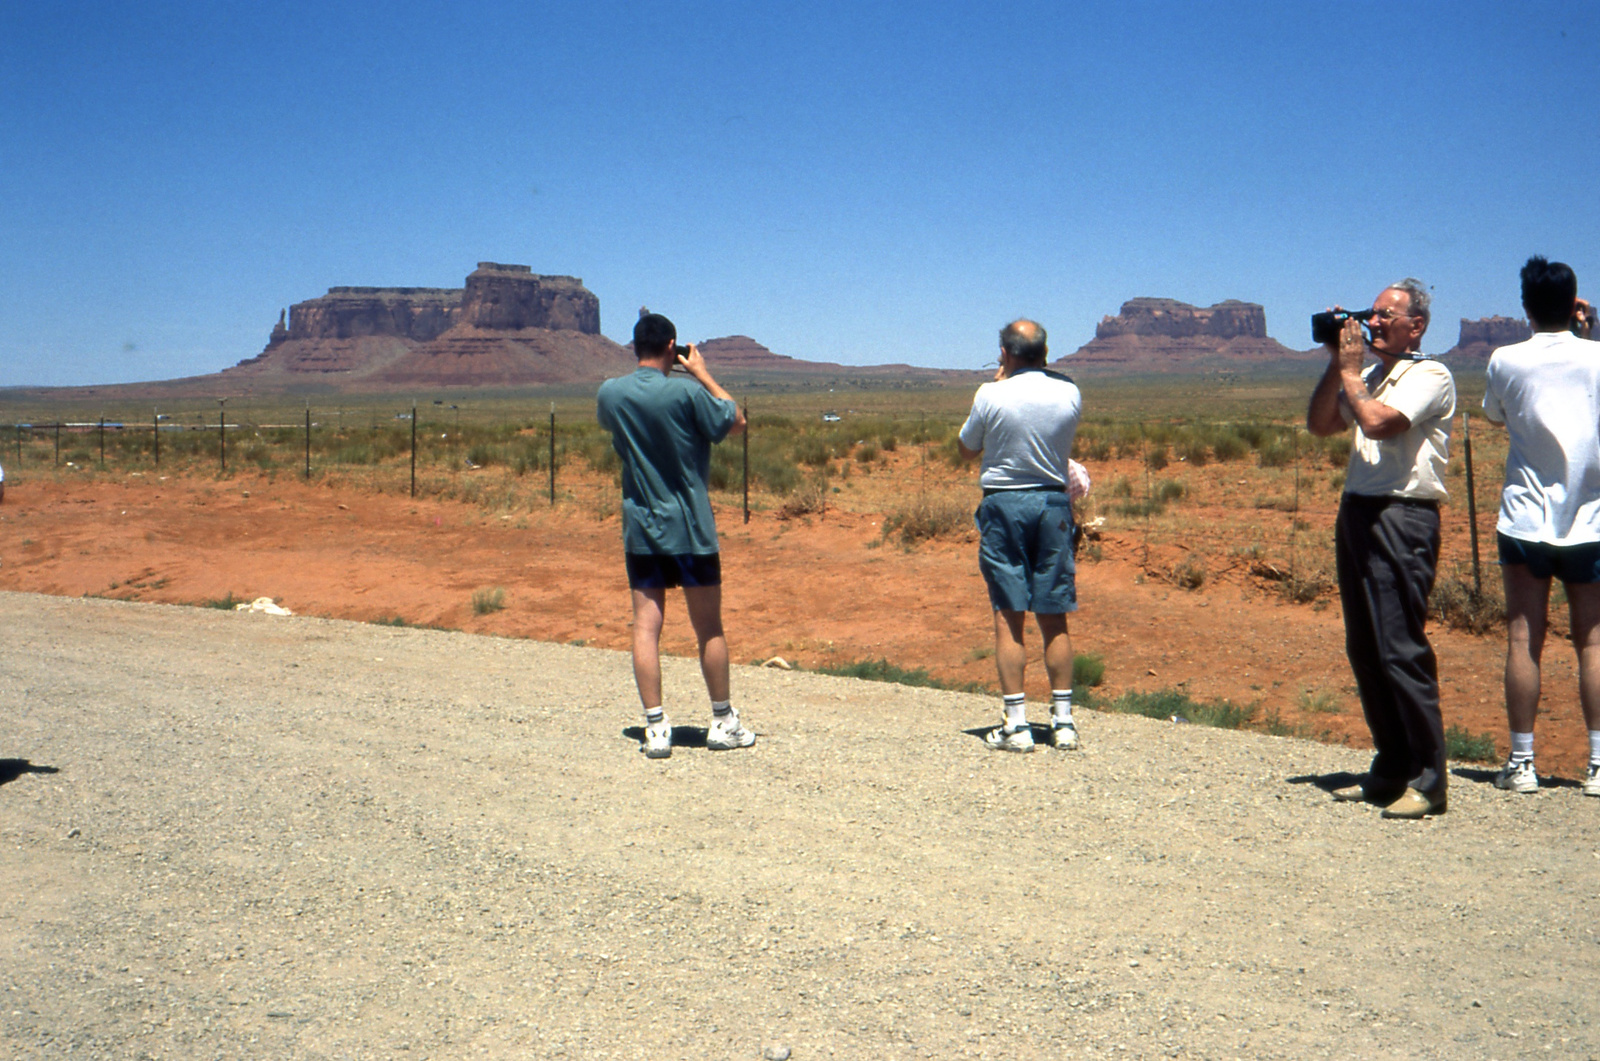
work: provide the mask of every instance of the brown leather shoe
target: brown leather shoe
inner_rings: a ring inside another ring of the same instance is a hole
[[[1431,795],[1423,793],[1413,788],[1408,788],[1401,796],[1384,808],[1381,817],[1412,820],[1445,813],[1447,809],[1447,794],[1442,790]]]
[[[1404,791],[1401,787],[1383,785],[1367,775],[1356,783],[1333,790],[1330,794],[1335,801],[1348,802],[1369,802],[1383,807],[1395,800]]]

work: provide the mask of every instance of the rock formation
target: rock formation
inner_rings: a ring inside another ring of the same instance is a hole
[[[1520,342],[1532,337],[1532,328],[1525,319],[1494,316],[1474,320],[1461,318],[1458,343],[1442,356],[1449,359],[1446,363],[1470,367],[1484,367],[1495,348]]]
[[[325,296],[294,304],[279,320],[262,353],[226,371],[224,375],[259,377],[254,383],[307,381],[359,383],[364,386],[437,386],[514,385],[595,380],[630,370],[633,361],[623,348],[600,335],[599,301],[576,277],[535,275],[529,266],[482,262],[459,289],[410,287],[332,287]]]
[[[1167,371],[1257,363],[1277,363],[1308,360],[1307,354],[1285,347],[1267,336],[1264,307],[1232,299],[1204,308],[1170,299],[1137,298],[1125,302],[1117,315],[1102,318],[1093,340],[1065,358],[1066,367],[1098,366],[1121,371]]]

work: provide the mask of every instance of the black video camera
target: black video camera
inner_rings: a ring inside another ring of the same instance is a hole
[[[1362,310],[1348,310],[1326,311],[1313,314],[1311,318],[1312,334],[1313,341],[1318,344],[1336,344],[1345,321],[1353,319],[1365,324],[1375,316],[1377,311],[1371,308]]]

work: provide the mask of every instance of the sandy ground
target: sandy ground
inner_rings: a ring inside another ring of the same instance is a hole
[[[625,649],[631,636],[617,520],[603,510],[577,502],[515,515],[491,515],[465,504],[305,484],[294,478],[162,479],[152,475],[111,482],[15,482],[0,509],[0,589],[174,603],[268,596],[299,614],[372,621],[388,619],[488,634]],[[880,516],[829,510],[824,516],[787,520],[759,511],[748,526],[727,506],[720,508],[730,645],[738,662],[778,657],[806,666],[880,658],[954,682],[994,683],[991,619],[971,540],[933,541],[909,551],[880,539]],[[1198,698],[1223,697],[1335,742],[1369,746],[1343,651],[1342,619],[1335,594],[1312,606],[1286,604],[1267,586],[1236,577],[1211,579],[1196,593],[1141,575],[1139,541],[1113,536],[1100,542],[1103,561],[1080,564],[1080,610],[1072,620],[1075,648],[1106,659],[1105,694],[1131,689],[1182,688]],[[1502,755],[1507,749],[1501,690],[1502,640],[1435,628],[1446,723],[1476,734],[1493,734]],[[1554,631],[1545,657],[1545,697],[1539,727],[1540,770],[1569,779],[1581,777],[1588,754],[1571,650]],[[665,648],[689,656],[694,648],[680,602],[670,602]],[[503,587],[505,610],[477,616],[470,601],[475,590]],[[1465,531],[1456,513],[1448,522],[1447,554],[1463,555]],[[1302,692],[1330,694],[1337,711],[1307,713]],[[1037,659],[1029,671],[1029,696],[1045,699],[1048,684]],[[1306,514],[1310,526],[1331,528],[1333,493],[1321,510]],[[1227,518],[1222,508],[1198,512],[1198,524]]]
[[[1600,856],[1593,827],[1600,805],[1568,785],[1523,798],[1492,790],[1487,769],[1455,768],[1449,815],[1419,823],[1382,821],[1373,807],[1332,803],[1323,791],[1365,763],[1358,749],[1085,712],[1083,752],[1003,756],[981,746],[990,698],[742,667],[734,687],[760,742],[747,752],[707,752],[694,664],[669,660],[667,681],[685,744],[664,762],[641,757],[627,656],[614,651],[451,632],[0,592],[0,752],[56,772],[0,772],[0,1044],[16,1058],[523,1058],[1600,1057],[1592,976]]]

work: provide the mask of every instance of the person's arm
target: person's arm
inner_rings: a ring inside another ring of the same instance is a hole
[[[1376,399],[1371,395],[1361,374],[1361,369],[1366,350],[1359,323],[1353,319],[1346,321],[1339,338],[1338,361],[1340,388],[1348,403],[1355,421],[1368,438],[1376,441],[1395,437],[1409,430],[1412,421],[1403,413]]]
[[[715,398],[726,401],[735,402],[735,420],[728,432],[729,436],[738,435],[746,430],[747,425],[744,413],[735,400],[711,375],[695,343],[687,347],[688,353],[678,352],[677,363]]]
[[[1309,432],[1317,436],[1330,436],[1340,433],[1348,426],[1339,409],[1339,399],[1342,388],[1336,357],[1330,357],[1330,364],[1314,390],[1308,406],[1306,425]]]

